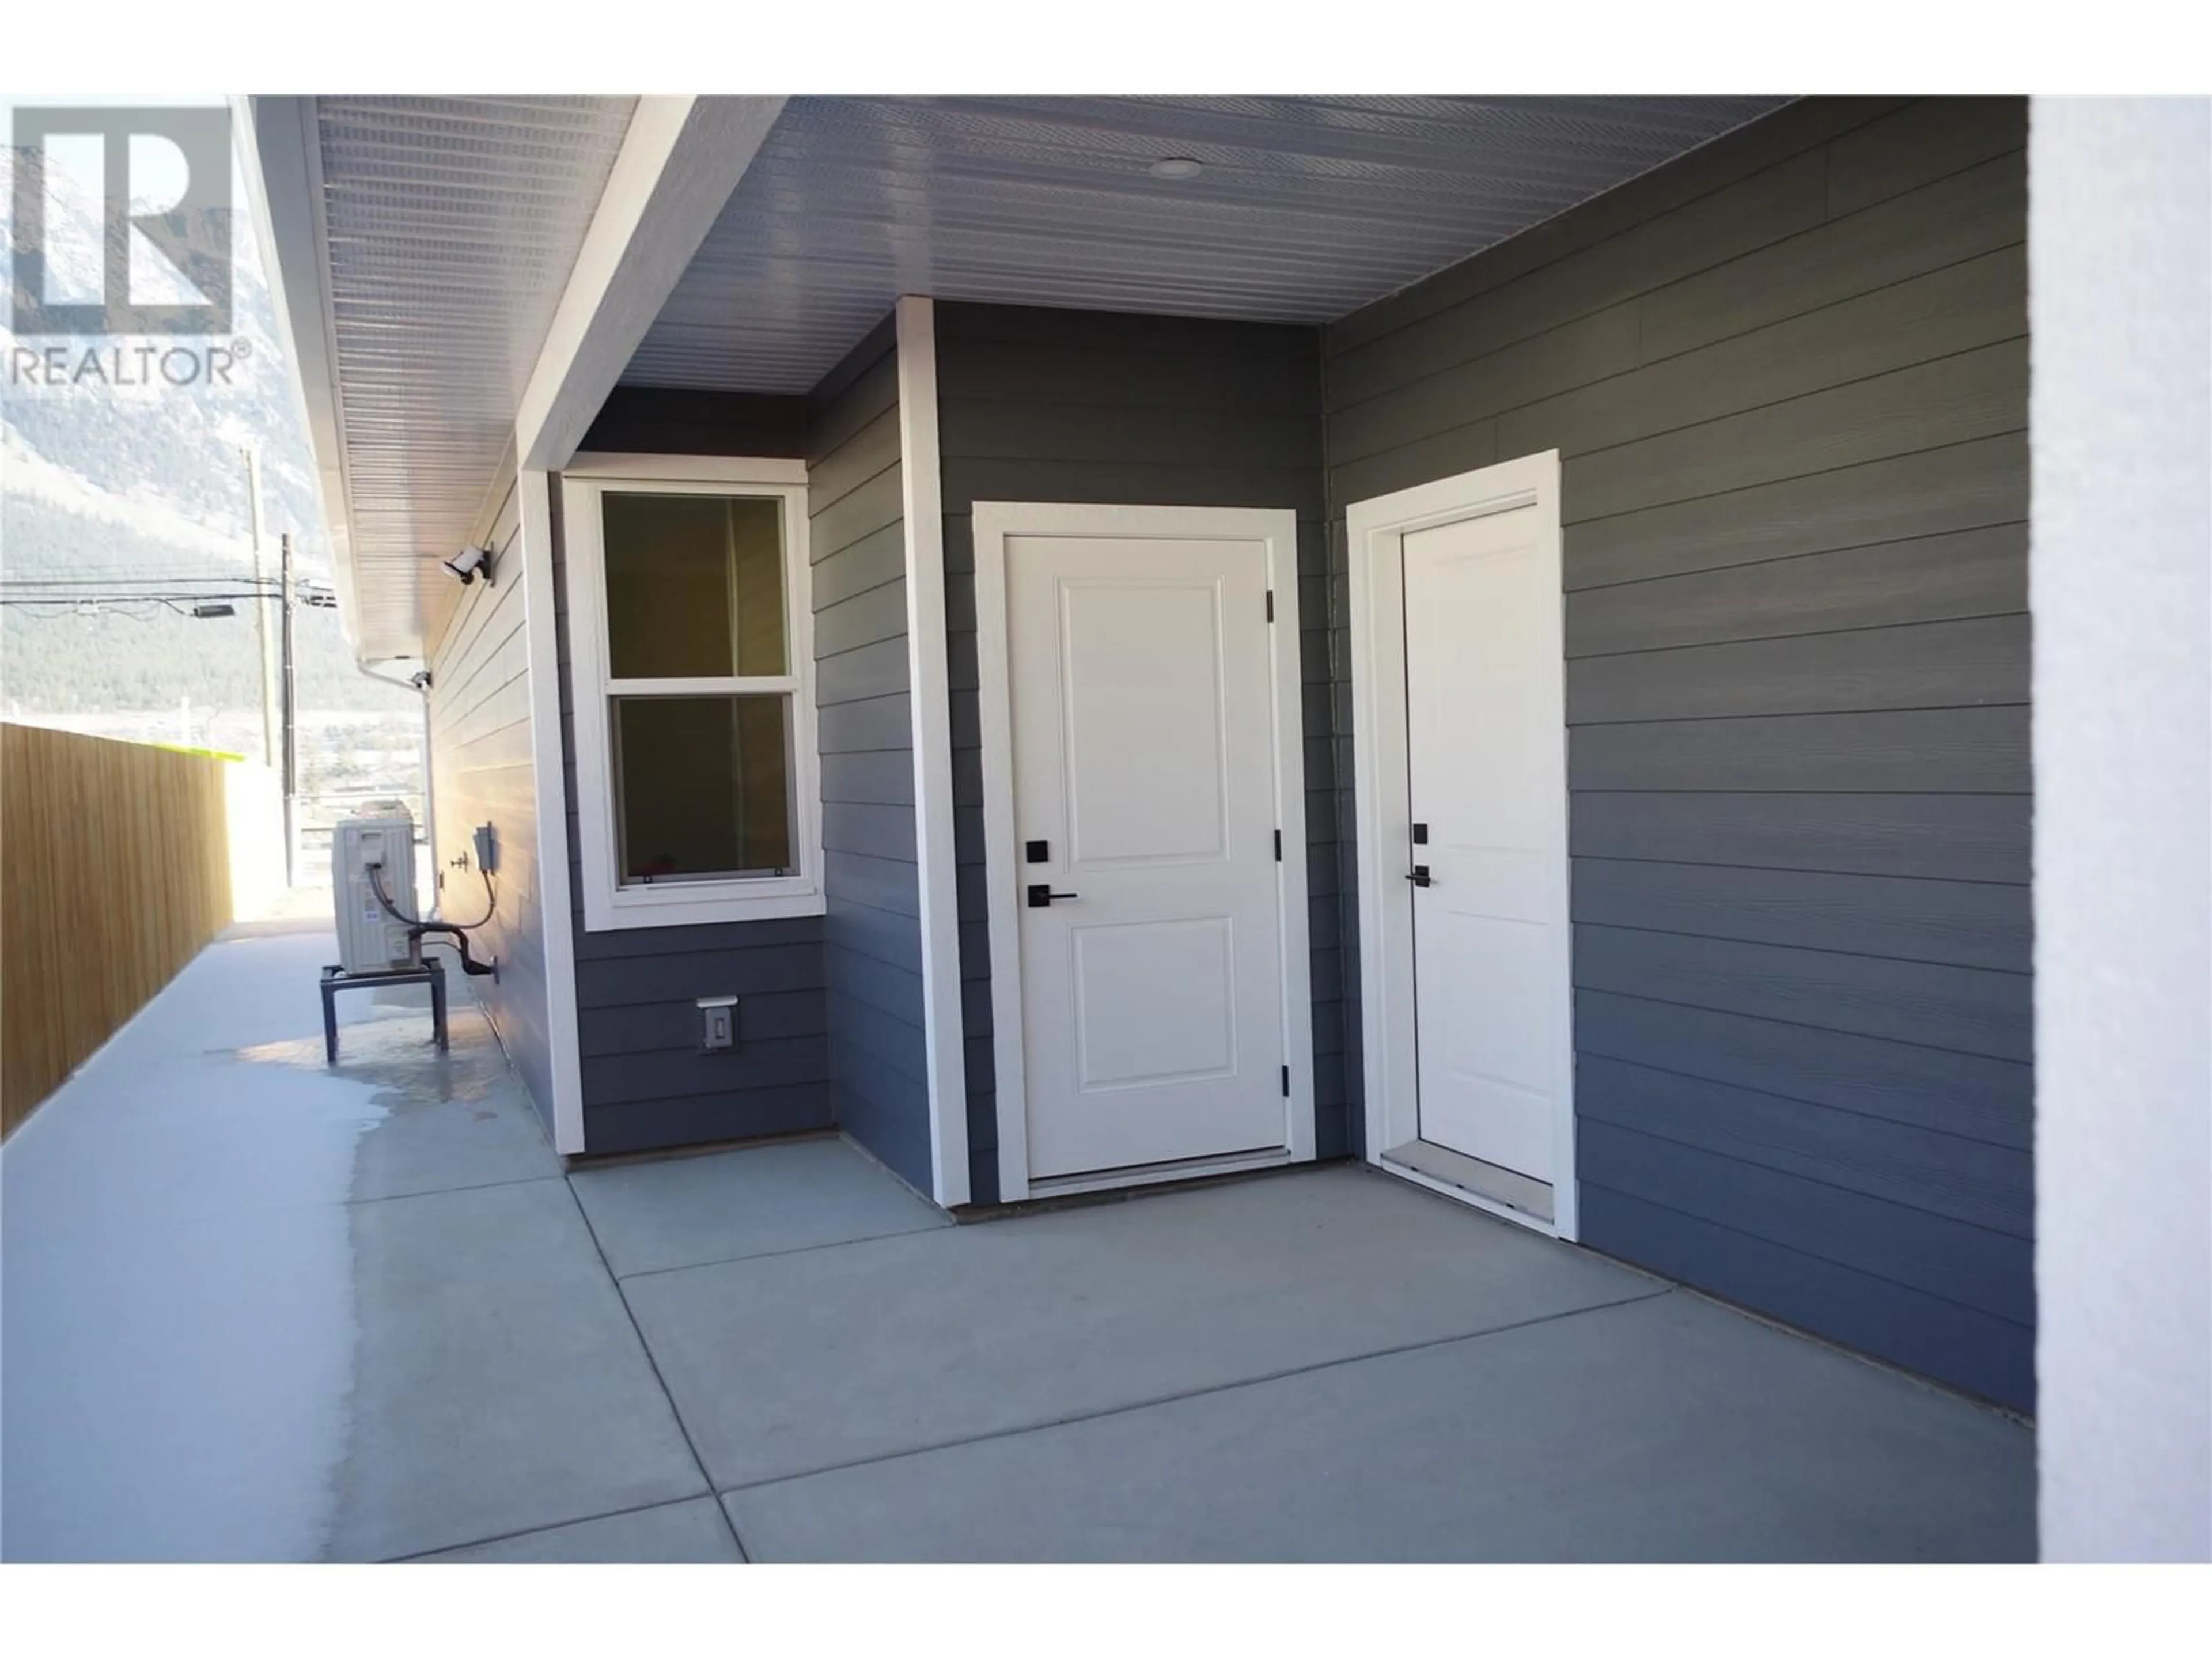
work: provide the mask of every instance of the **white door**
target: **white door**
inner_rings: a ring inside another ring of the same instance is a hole
[[[1267,543],[1257,539],[1008,533],[1004,548],[1020,1000],[1029,1174],[1040,1179],[1285,1147],[1286,1141],[1282,939],[1276,862],[1274,674],[1270,653]]]
[[[1567,1079],[1561,1075],[1559,969],[1568,943],[1558,834],[1565,789],[1557,532],[1533,504],[1409,531],[1402,538],[1407,775],[1419,1139],[1546,1183],[1553,1182],[1556,1127]]]

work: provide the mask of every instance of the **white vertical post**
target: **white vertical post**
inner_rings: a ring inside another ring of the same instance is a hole
[[[552,551],[550,474],[526,468],[516,478],[518,519],[515,541],[505,556],[520,572],[523,586],[524,636],[531,708],[531,738],[537,837],[536,867],[545,967],[546,1021],[555,1151],[567,1157],[586,1151],[581,1092],[580,1036],[560,708],[561,685]]]
[[[933,1200],[949,1209],[971,1199],[951,794],[950,702],[933,301],[927,297],[907,296],[897,301],[896,319],[908,651],[926,1051],[929,1083]]]
[[[2042,1553],[2050,1559],[2206,1559],[2212,1552],[2212,102],[2203,100],[2036,98],[2031,109],[2029,154],[2034,698],[2039,1454]]]

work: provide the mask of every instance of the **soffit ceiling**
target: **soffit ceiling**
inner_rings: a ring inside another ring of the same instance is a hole
[[[1785,101],[1766,97],[1224,98],[793,98],[632,361],[626,384],[786,392],[806,391],[906,292],[945,298],[1305,323],[1330,320],[1616,185]],[[1194,179],[1153,179],[1150,164],[1176,155],[1204,164]]]
[[[340,406],[355,641],[364,659],[420,649],[419,572],[461,549],[506,457],[520,400],[637,101],[629,97],[339,97],[316,100],[332,356]]]

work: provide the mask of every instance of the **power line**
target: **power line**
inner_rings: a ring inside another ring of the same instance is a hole
[[[244,583],[221,588],[204,587],[183,589],[168,583],[77,585],[64,579],[48,582],[33,579],[26,581],[0,580],[0,605],[46,607],[78,614],[100,614],[108,607],[124,605],[160,604],[172,606],[230,601],[253,602],[283,599],[282,585]],[[335,591],[320,584],[294,583],[294,604],[308,608],[335,609],[337,603]]]

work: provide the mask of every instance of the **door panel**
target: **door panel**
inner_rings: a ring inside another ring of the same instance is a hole
[[[1059,580],[1064,807],[1071,868],[1185,860],[1220,860],[1226,855],[1220,594],[1218,580],[1158,580],[1133,586],[1125,579],[1063,576]]]
[[[1171,921],[1073,927],[1073,1005],[1079,1012],[1078,1085],[1085,1090],[1226,1076],[1233,1071],[1237,1043],[1233,924],[1224,916]]]
[[[1429,836],[1409,856],[1430,868],[1431,885],[1413,889],[1414,994],[1420,1139],[1544,1182],[1552,1182],[1556,1106],[1567,1081],[1559,1073],[1556,967],[1568,945],[1553,838],[1565,787],[1558,572],[1534,507],[1450,522],[1403,537],[1410,818]]]
[[[1256,541],[1014,535],[1006,541],[1010,706],[1018,883],[1027,1127],[1031,1174],[1042,1178],[1285,1146],[1279,897],[1274,855],[1274,754],[1265,544]],[[1040,908],[1024,902],[1032,884],[1064,896]]]

